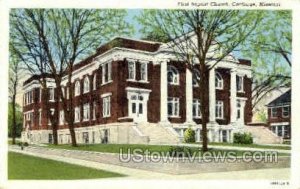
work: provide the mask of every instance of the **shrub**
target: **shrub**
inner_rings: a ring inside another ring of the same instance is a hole
[[[189,128],[184,132],[184,142],[187,143],[191,143],[195,142],[195,131],[193,129]]]
[[[253,138],[251,134],[252,133],[234,133],[234,136],[233,143],[242,144],[252,144],[253,142]]]

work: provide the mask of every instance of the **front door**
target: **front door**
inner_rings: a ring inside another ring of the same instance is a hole
[[[142,95],[138,94],[134,94],[131,96],[129,110],[130,108],[130,115],[134,120],[136,122],[141,122],[146,120],[145,109],[144,97]]]

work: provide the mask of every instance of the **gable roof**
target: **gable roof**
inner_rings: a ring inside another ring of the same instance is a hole
[[[277,106],[288,105],[291,103],[291,90],[289,90],[274,100],[272,101],[268,104],[266,105],[269,107]]]

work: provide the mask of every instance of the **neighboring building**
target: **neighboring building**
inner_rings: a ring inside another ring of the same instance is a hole
[[[252,105],[256,107],[253,107],[253,113],[252,122],[257,124],[261,123],[262,124],[267,124],[268,114],[268,108],[266,105],[283,94],[289,90],[289,88],[285,87],[281,87],[272,90],[265,94],[264,93],[264,97],[257,97],[260,98],[259,103],[258,101],[256,105],[255,102],[256,99],[253,98],[252,101]],[[253,93],[255,93],[254,90]]]
[[[270,128],[276,135],[285,139],[290,139],[291,137],[291,90],[289,90],[271,102],[267,105],[268,109],[268,124]]]
[[[191,126],[196,132],[196,140],[201,142],[201,119],[199,95],[200,88],[193,78],[201,77],[196,69],[193,73],[181,63],[167,44],[117,37],[110,42],[100,47],[94,55],[76,64],[73,73],[71,88],[66,87],[67,78],[63,78],[64,94],[68,98],[73,98],[75,127],[76,136],[79,143],[169,143],[179,142],[182,138],[184,130]],[[243,131],[244,125],[250,122],[252,117],[251,92],[251,62],[247,60],[237,60],[231,54],[209,71],[209,112],[208,135],[210,141],[219,142],[233,142],[233,133]],[[70,143],[70,137],[68,127],[64,120],[64,112],[60,109],[55,109],[55,103],[54,98],[56,94],[55,85],[51,77],[47,77],[49,94],[49,99],[41,99],[41,88],[38,80],[42,77],[34,75],[24,83],[24,123],[23,140],[35,143],[52,143],[51,125],[45,105],[45,100],[50,100],[50,112],[59,111],[59,124],[58,137],[59,143]],[[73,90],[74,96],[69,97],[69,90]]]

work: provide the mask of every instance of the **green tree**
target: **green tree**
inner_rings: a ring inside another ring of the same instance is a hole
[[[89,9],[13,9],[10,16],[11,22],[10,35],[13,48],[17,53],[22,61],[32,73],[39,74],[50,74],[55,81],[57,94],[55,97],[55,103],[61,100],[61,104],[64,111],[65,119],[68,125],[71,137],[72,145],[77,146],[74,127],[74,109],[72,99],[66,100],[62,93],[61,81],[65,75],[67,79],[67,85],[70,97],[73,97],[72,82],[72,74],[75,63],[88,55],[93,54],[95,49],[113,36],[132,33],[132,28],[124,19],[127,13],[125,10],[113,10],[107,9],[103,10]],[[53,115],[47,112],[50,117],[52,124],[54,143],[57,144],[58,111],[56,110]],[[43,99],[47,99],[46,80],[42,77],[41,83],[44,93]],[[56,103],[57,110],[60,104]],[[45,110],[49,111],[49,107]]]
[[[253,82],[254,86],[253,91],[253,109],[259,102],[269,92],[282,87],[290,87],[291,83],[291,69],[292,63],[291,59],[292,45],[292,18],[291,11],[284,10],[278,11],[273,10],[271,11],[262,11],[263,18],[249,38],[242,46],[241,51],[244,57],[251,58],[253,65]]]
[[[16,102],[17,95],[19,91],[19,82],[22,77],[23,77],[21,63],[14,51],[11,51],[10,55],[9,56],[9,81],[8,85],[9,93],[9,102],[10,100],[9,109],[9,127],[10,137],[12,137],[12,144],[15,144],[15,138],[17,137],[19,129],[18,120],[19,122],[18,113],[18,108],[19,108]]]
[[[201,89],[200,93],[200,97],[202,121],[202,137],[203,141],[202,146],[202,151],[207,151],[207,124],[209,121],[209,96],[208,91],[209,72],[222,60],[230,61],[228,57],[240,45],[246,40],[256,27],[261,19],[261,14],[254,14],[254,11],[222,10],[145,10],[137,19],[143,27],[142,26],[141,33],[146,37],[154,33],[160,36],[164,36],[169,40],[168,47],[176,54],[177,60],[185,64],[192,72],[196,67],[200,72],[201,79],[197,81]]]
[[[21,135],[23,122],[23,118],[21,108],[17,103],[15,106],[10,102],[9,104],[8,102],[8,137],[12,137],[14,140],[14,137],[20,137]],[[15,118],[13,118],[14,117],[13,112],[15,107]],[[15,123],[14,124],[14,119],[15,119]],[[15,144],[14,142],[13,144]]]

